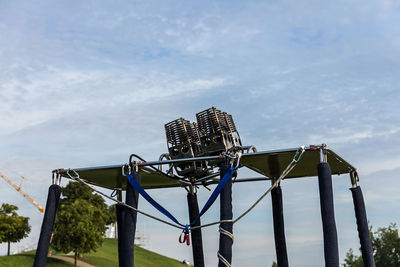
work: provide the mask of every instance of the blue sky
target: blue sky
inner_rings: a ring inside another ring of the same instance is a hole
[[[400,158],[400,107],[400,1],[380,1],[203,1],[199,3],[184,1],[84,1],[0,1],[0,170],[17,182],[22,174],[26,179],[23,189],[44,205],[50,180],[50,170],[59,167],[77,167],[125,163],[130,153],[138,153],[150,161],[166,151],[163,124],[181,116],[194,121],[195,112],[214,106],[233,114],[243,142],[257,146],[260,151],[324,143],[358,168],[370,222],[378,228],[400,220],[398,213]],[[285,213],[289,260],[294,266],[321,266],[323,261],[322,235],[316,178],[283,181]],[[268,197],[252,214],[235,226],[234,265],[239,266],[246,264],[260,265],[274,260],[271,202]],[[357,249],[358,243],[348,176],[334,177],[335,202],[341,260],[350,247]],[[177,244],[177,231],[139,216],[139,223],[146,226],[150,249],[180,259],[191,259],[190,249]],[[16,247],[36,244],[42,217],[32,206],[4,183],[0,189],[1,201],[16,204],[20,207],[20,213],[31,217],[32,235]],[[237,185],[234,190],[234,213],[239,214],[268,187],[268,183]],[[156,198],[167,205],[179,218],[186,218],[185,191],[173,190],[151,190]],[[218,241],[216,227],[204,231],[208,266],[215,265]],[[218,217],[217,205],[203,219],[209,222]],[[199,197],[202,204],[207,198],[209,192],[202,190]],[[139,205],[147,211],[156,213],[143,201]]]

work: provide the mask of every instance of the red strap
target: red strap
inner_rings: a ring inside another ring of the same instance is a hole
[[[179,238],[179,242],[181,243],[185,243],[185,241],[188,246],[190,245],[190,238],[189,233],[187,233],[184,231],[183,231],[180,236]]]

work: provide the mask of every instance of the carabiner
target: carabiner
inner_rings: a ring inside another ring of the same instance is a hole
[[[72,169],[68,169],[66,172],[69,177],[73,180],[76,180],[80,178],[78,173],[74,170]],[[71,170],[75,176],[72,176],[70,173]]]
[[[186,225],[181,234],[179,238],[179,243],[181,243],[181,244],[186,242],[187,246],[191,245],[190,244],[190,240],[189,231],[190,226],[188,225]]]
[[[296,152],[293,158],[293,161],[296,163],[300,160],[302,156],[305,151],[305,147],[303,146],[301,146]]]
[[[127,173],[126,175],[125,170],[126,166],[128,170],[128,174],[131,174],[131,168],[129,164],[126,164],[122,166],[122,171],[121,169],[122,175],[123,176],[127,176]]]
[[[241,155],[242,157],[242,152],[238,152],[236,156],[237,158],[237,162],[235,168],[236,169],[238,169],[240,165]]]

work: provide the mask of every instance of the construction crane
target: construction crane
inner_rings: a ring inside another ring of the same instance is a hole
[[[6,176],[1,172],[0,173],[0,177],[2,178],[9,184],[18,192],[29,201],[39,209],[39,211],[43,213],[45,209],[37,202],[25,192],[21,189],[24,178],[23,176],[20,185],[18,186],[14,183]]]

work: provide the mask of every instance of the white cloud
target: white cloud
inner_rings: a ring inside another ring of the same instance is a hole
[[[400,168],[400,156],[390,156],[386,158],[371,158],[367,157],[359,162],[358,165],[359,172],[362,174],[369,175],[375,173],[394,170]]]
[[[109,109],[121,105],[159,101],[167,101],[172,97],[189,97],[193,94],[213,89],[217,89],[226,83],[225,79],[220,77],[200,78],[187,78],[172,74],[156,72],[144,73],[138,69],[116,70],[79,70],[62,69],[50,66],[44,66],[37,68],[14,65],[8,68],[8,75],[0,78],[0,97],[6,100],[0,108],[0,113],[7,115],[0,121],[0,133],[10,133],[48,121],[63,117],[67,117],[77,112],[101,107]]]
[[[370,129],[366,130],[354,129],[337,129],[335,128],[331,130],[329,135],[317,135],[313,134],[309,136],[309,143],[313,143],[316,140],[322,140],[329,144],[344,144],[349,143],[356,144],[366,139],[379,138],[389,137],[395,135],[400,132],[400,127],[392,126],[391,129],[386,130]]]

